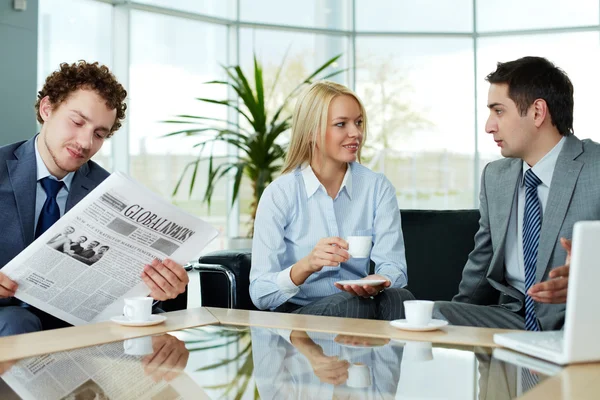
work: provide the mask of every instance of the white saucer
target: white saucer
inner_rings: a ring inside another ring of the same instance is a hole
[[[397,320],[390,321],[390,323],[393,327],[398,328],[403,330],[414,331],[431,331],[439,329],[444,326],[448,325],[448,322],[444,320],[434,319],[431,320],[428,325],[423,326],[417,325],[412,325],[407,322],[406,319],[399,319]]]
[[[158,314],[152,314],[149,320],[144,321],[140,321],[130,320],[125,316],[121,316],[111,317],[111,321],[115,322],[121,325],[128,326],[147,326],[156,325],[164,322],[167,318],[166,316]]]
[[[365,280],[361,279],[359,280],[344,280],[336,282],[337,283],[341,285],[350,285],[369,286],[378,286],[386,282],[386,280]]]

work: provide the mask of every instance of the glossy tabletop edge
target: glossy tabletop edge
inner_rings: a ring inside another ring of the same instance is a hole
[[[144,327],[127,327],[109,321],[73,327],[11,336],[0,338],[0,362],[21,359],[29,357],[103,344],[138,337],[180,330],[194,327],[220,323],[213,314],[204,308],[193,308],[195,309],[184,310],[165,313],[160,315],[167,316],[167,320],[163,323],[157,325]]]
[[[444,344],[479,347],[498,347],[493,340],[494,333],[509,332],[511,330],[454,326],[446,326],[439,330],[427,332],[419,332],[405,331],[392,327],[388,321],[356,319],[280,313],[207,307],[207,308],[221,324],[231,325],[252,326],[281,329],[298,330],[315,332],[336,333],[350,335],[365,336],[403,340],[426,341],[435,344]]]

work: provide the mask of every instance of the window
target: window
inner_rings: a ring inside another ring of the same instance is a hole
[[[189,128],[185,125],[164,122],[182,114],[226,118],[225,108],[217,105],[207,105],[194,99],[201,97],[226,99],[226,91],[218,85],[206,85],[205,82],[224,78],[220,66],[226,63],[227,27],[134,10],[131,15],[131,31],[129,137],[132,176],[154,191],[169,199],[176,184],[186,164],[196,159],[199,150],[194,147],[202,138],[177,136],[165,139],[164,134]],[[202,202],[206,181],[207,162],[202,162],[198,172],[195,188],[190,199],[188,195],[191,173],[187,174],[178,195],[173,199],[174,203],[193,214],[201,216],[220,230],[225,233],[227,210],[225,195],[225,184],[220,186],[214,196],[210,212]],[[218,147],[213,150],[218,155],[224,155],[226,150]],[[210,244],[218,247],[219,239]],[[202,154],[209,155],[209,149]]]
[[[474,110],[473,100],[474,95],[472,39],[416,38],[378,38],[357,38],[357,91],[367,108],[369,123],[369,136],[365,153],[367,165],[384,173],[396,187],[400,208],[467,208],[473,205],[473,172],[475,146],[473,132]]]
[[[38,54],[38,88],[41,89],[47,76],[58,69],[62,62],[73,63],[83,59],[89,62],[97,61],[112,68],[112,6],[94,1],[66,0],[58,2],[50,0],[39,0]],[[110,142],[106,142],[101,149],[95,156],[94,160],[107,169],[112,169],[112,162]]]

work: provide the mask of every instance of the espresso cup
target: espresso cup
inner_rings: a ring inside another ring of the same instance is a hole
[[[345,239],[348,243],[348,253],[354,258],[369,258],[371,249],[372,241],[372,236],[349,236]]]
[[[138,338],[128,339],[123,342],[124,352],[126,355],[141,356],[151,354],[153,353],[152,336],[147,336]]]
[[[152,312],[152,307],[153,299],[150,297],[132,297],[125,299],[125,305],[123,309],[123,315],[131,321],[141,321],[139,322],[147,321],[151,318]]]
[[[348,387],[357,388],[363,388],[371,386],[371,373],[370,369],[367,365],[360,363],[353,363],[348,369],[348,378],[346,383]]]
[[[411,325],[418,326],[426,326],[431,322],[434,303],[433,301],[421,300],[408,300],[404,302],[404,309],[407,323]]]

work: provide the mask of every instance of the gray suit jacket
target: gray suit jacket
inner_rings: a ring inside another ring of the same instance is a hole
[[[486,166],[482,174],[480,198],[480,227],[475,236],[475,246],[468,258],[458,292],[453,301],[485,305],[499,305],[517,313],[524,307],[524,295],[514,288],[507,284],[505,277],[505,246],[509,220],[522,168],[522,159],[508,158],[492,162]],[[536,282],[547,280],[549,271],[556,267],[564,265],[566,254],[559,242],[560,237],[571,238],[574,223],[583,220],[600,220],[600,144],[587,139],[582,141],[571,135],[566,140],[556,163],[542,223],[538,253]],[[565,304],[546,304],[536,303],[536,311],[542,330],[560,329],[564,323]]]
[[[0,226],[2,230],[0,237],[0,269],[24,249],[34,241],[35,206],[36,196],[37,172],[34,142],[35,137],[27,141],[20,142],[0,147]],[[108,172],[92,161],[88,161],[77,170],[73,178],[66,205],[66,211],[68,211],[100,183],[109,176]]]

